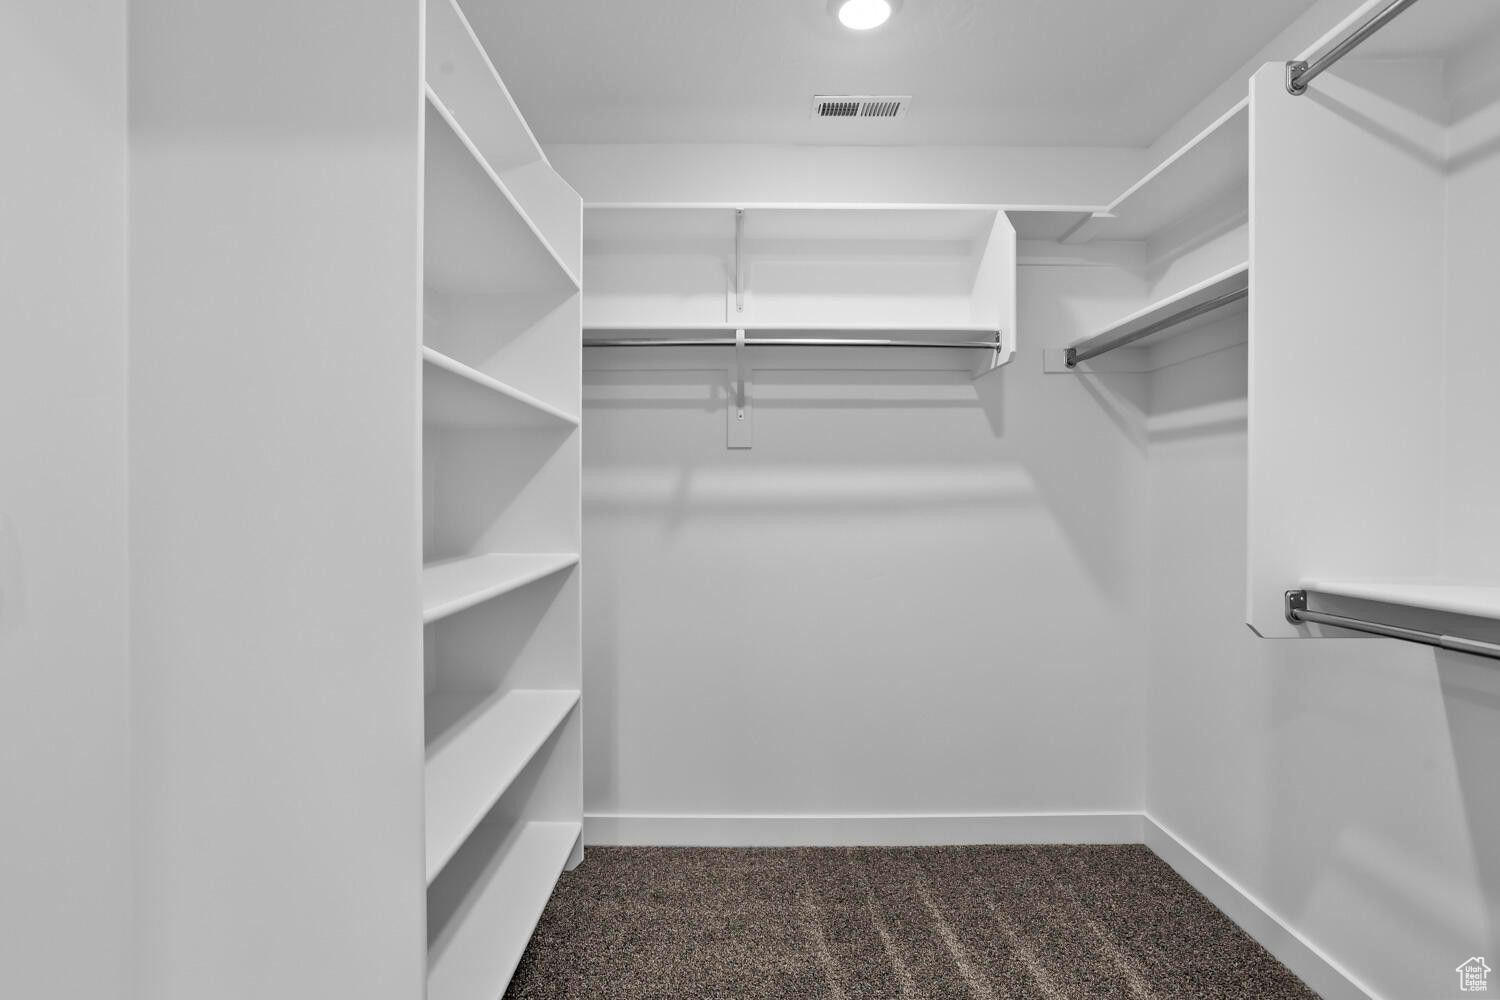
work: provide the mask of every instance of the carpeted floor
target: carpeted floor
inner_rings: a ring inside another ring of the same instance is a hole
[[[755,1000],[761,998],[848,1000],[1081,1000],[1317,1000],[1310,990],[1142,845],[1027,847],[747,849],[589,848],[584,864],[561,880],[506,995],[513,1000]]]

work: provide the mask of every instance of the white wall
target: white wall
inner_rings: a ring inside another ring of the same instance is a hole
[[[0,996],[37,998],[122,997],[128,980],[129,861],[129,694],[126,519],[125,128],[125,4],[120,0],[0,5],[0,102],[8,136],[0,167],[0,456],[0,804]]]
[[[1107,384],[1042,375],[1040,352],[1132,307],[1143,280],[1117,268],[1022,267],[1019,327],[1025,349],[1001,373],[976,386],[965,372],[755,371],[753,450],[725,450],[724,372],[585,374],[585,570],[586,807],[591,840],[864,841],[875,839],[1133,839],[1128,823],[957,821],[958,816],[1137,812],[1143,807],[1141,605],[1144,443],[1123,413],[1138,412],[1138,376]],[[762,364],[797,364],[796,355],[761,353]],[[631,365],[591,352],[590,367]],[[705,818],[739,813],[762,820],[718,823]],[[865,814],[895,815],[905,820],[862,820]]]
[[[1300,58],[1321,39],[1336,30],[1366,7],[1383,4],[1386,0],[1317,0],[1304,13],[1264,46],[1153,143],[1148,152],[1149,162],[1156,163],[1172,153],[1246,96],[1249,78],[1266,63],[1284,62]]]
[[[1379,639],[1269,640],[1256,638],[1243,623],[1246,512],[1245,349],[1240,347],[1165,370],[1152,377],[1150,401],[1150,590],[1158,598],[1151,603],[1148,706],[1147,807],[1151,816],[1375,996],[1389,1000],[1457,995],[1454,967],[1471,955],[1500,953],[1500,787],[1493,770],[1500,753],[1500,671],[1474,658]]]
[[[749,145],[556,144],[546,147],[550,162],[589,203],[626,202],[723,202],[995,204],[1017,206],[1103,206],[1143,174],[1149,166],[1145,150],[1107,148],[779,146]]]
[[[418,485],[420,269],[420,5],[402,0],[220,4],[135,0],[130,4],[131,196],[130,502],[138,904],[134,925],[143,999],[421,997],[425,982]]]

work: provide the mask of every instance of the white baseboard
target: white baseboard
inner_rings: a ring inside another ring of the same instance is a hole
[[[1184,879],[1325,1000],[1381,1000],[1380,995],[1367,988],[1319,949],[1304,938],[1252,895],[1186,844],[1181,838],[1148,816],[1143,816],[1144,843]]]
[[[925,846],[973,844],[1145,844],[1183,878],[1326,1000],[1382,1000],[1380,995],[1366,987],[1168,829],[1145,814],[1132,812],[1017,814],[748,814],[744,815],[666,814],[586,814],[583,839],[588,846],[706,846],[731,847],[852,846]]]
[[[586,814],[584,840],[590,846],[922,846],[972,844],[1142,843],[1142,817],[1138,812],[1109,813],[1005,814],[848,814],[823,815],[783,814],[722,815]]]

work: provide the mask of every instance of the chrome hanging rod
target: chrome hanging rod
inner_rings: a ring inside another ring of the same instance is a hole
[[[1347,617],[1308,609],[1307,590],[1288,590],[1284,596],[1285,615],[1288,621],[1294,624],[1312,623],[1333,626],[1352,630],[1500,660],[1500,644]]]
[[[1322,54],[1308,61],[1291,61],[1286,64],[1286,88],[1289,93],[1299,96],[1306,93],[1310,82],[1333,65],[1408,8],[1417,0],[1392,0]]]
[[[1080,363],[1127,345],[1247,297],[1249,288],[1238,288],[1138,329],[1130,332],[1087,341],[1077,346],[1067,348],[1064,354],[1064,360],[1067,367],[1072,368]]]
[[[586,347],[719,347],[756,346],[777,347],[893,348],[984,350],[1000,351],[1002,347],[998,334],[994,340],[978,341],[948,342],[884,339],[811,338],[780,338],[748,336],[741,342],[734,338],[585,338],[582,345]]]

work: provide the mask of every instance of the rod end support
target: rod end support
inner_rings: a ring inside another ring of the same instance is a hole
[[[1307,590],[1289,590],[1284,592],[1284,606],[1286,620],[1293,625],[1302,624],[1299,614],[1308,610]]]
[[[1307,84],[1301,82],[1301,76],[1308,70],[1308,63],[1304,61],[1289,61],[1285,64],[1286,72],[1286,91],[1293,96],[1301,96],[1307,92],[1308,88]]]
[[[1064,363],[1067,368],[1072,369],[1076,367],[1078,363],[1076,347],[1067,347],[1064,352]]]

